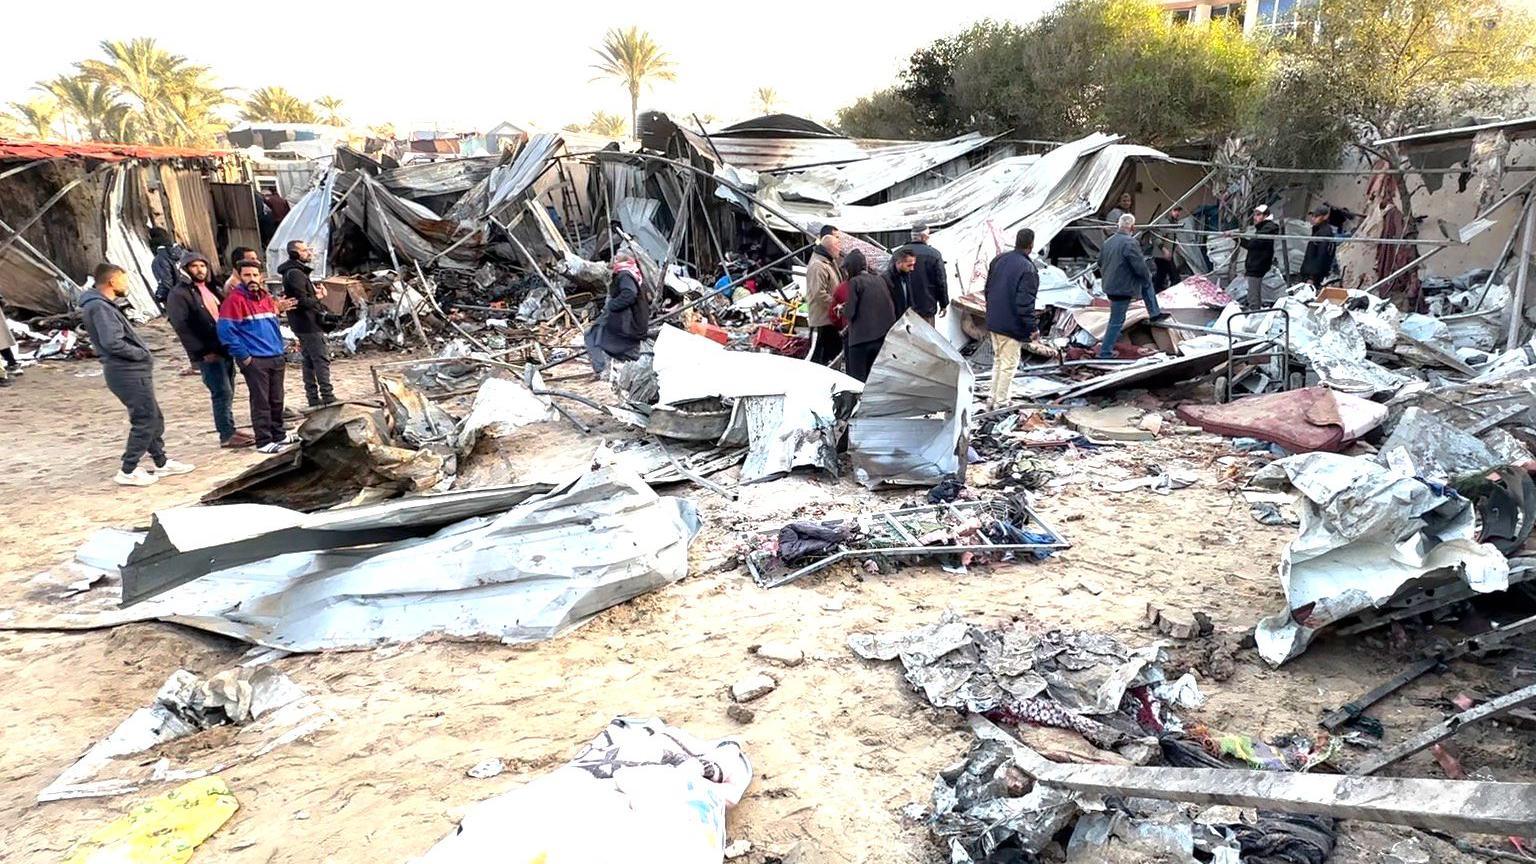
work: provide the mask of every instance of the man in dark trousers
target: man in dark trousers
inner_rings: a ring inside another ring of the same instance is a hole
[[[895,314],[898,319],[910,308],[910,296],[909,283],[917,262],[916,254],[911,249],[901,248],[893,253],[884,275],[891,290],[891,294],[895,309]]]
[[[83,323],[103,368],[103,377],[108,388],[128,410],[131,427],[115,482],[121,485],[140,487],[152,485],[161,478],[191,472],[195,466],[168,459],[163,440],[165,421],[154,392],[152,355],[143,339],[137,334],[116,304],[128,289],[127,275],[123,268],[103,262],[94,269],[92,288],[82,293],[79,306]],[[148,469],[140,467],[139,463],[147,451],[154,465]]]
[[[1135,216],[1126,212],[1117,220],[1117,232],[1106,241],[1100,250],[1099,265],[1104,293],[1110,301],[1111,309],[1105,333],[1097,356],[1102,360],[1114,357],[1114,346],[1120,335],[1130,305],[1138,296],[1142,299],[1152,320],[1160,320],[1166,317],[1158,306],[1148,267],[1140,245],[1134,235]]]
[[[1310,235],[1315,239],[1308,241],[1300,271],[1301,279],[1315,286],[1321,286],[1333,270],[1336,251],[1335,232],[1330,222],[1331,209],[1325,204],[1314,207],[1308,216],[1312,226]]]
[[[845,280],[841,268],[841,235],[835,226],[823,225],[820,231],[818,244],[813,250],[806,268],[806,300],[808,324],[811,330],[811,344],[808,359],[820,365],[829,365],[836,359],[841,347],[838,330],[830,314],[836,288]]]
[[[228,293],[221,304],[217,332],[220,340],[228,349],[245,379],[249,394],[251,419],[257,451],[264,454],[277,454],[293,442],[283,426],[284,387],[284,346],[277,317],[294,306],[292,299],[275,300],[267,290],[259,264],[244,261],[237,269],[238,282]]]
[[[1264,309],[1262,281],[1275,263],[1275,237],[1280,233],[1278,224],[1271,218],[1269,206],[1260,204],[1253,212],[1253,234],[1238,237],[1238,242],[1246,252],[1244,270],[1247,292],[1243,300],[1243,309],[1250,312]]]
[[[947,308],[949,301],[945,263],[939,251],[927,243],[931,234],[927,224],[919,223],[912,230],[912,242],[901,248],[913,252],[916,257],[916,264],[908,279],[909,305],[931,325],[935,322],[936,316]]]
[[[217,325],[219,308],[225,293],[215,282],[210,263],[205,256],[194,252],[182,259],[186,276],[172,288],[167,300],[167,317],[194,366],[198,369],[210,394],[214,423],[223,448],[252,447],[254,438],[236,429],[232,410],[235,376],[234,361],[218,338]]]
[[[313,252],[303,240],[293,240],[286,245],[288,260],[278,267],[278,273],[282,277],[283,297],[295,303],[288,313],[289,326],[299,341],[302,357],[302,376],[307,402],[311,408],[336,402],[332,385],[328,347],[321,324],[321,317],[325,310],[320,301],[321,295],[311,279]]]
[[[638,359],[640,346],[648,334],[650,305],[645,291],[643,273],[632,253],[620,250],[613,259],[611,280],[608,298],[605,305],[598,343],[604,353],[614,360],[627,361]]]
[[[853,250],[844,258],[844,268],[848,276],[848,299],[840,311],[841,316],[847,323],[845,339],[845,370],[849,376],[861,381],[867,381],[874,362],[891,327],[897,320],[892,292],[885,277],[878,273],[868,270],[865,257],[861,251]]]
[[[1038,271],[1031,257],[1035,236],[1032,229],[1024,228],[1017,231],[1014,249],[996,256],[989,264],[985,285],[986,325],[991,334],[994,354],[990,409],[1001,407],[1009,401],[1011,386],[1024,345],[1036,341],[1036,301],[1039,285]]]

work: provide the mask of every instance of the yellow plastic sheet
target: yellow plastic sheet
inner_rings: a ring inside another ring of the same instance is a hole
[[[65,864],[184,864],[191,859],[197,847],[223,825],[238,808],[238,802],[220,777],[212,776],[194,780],[134,808],[125,816],[105,826],[77,846]]]

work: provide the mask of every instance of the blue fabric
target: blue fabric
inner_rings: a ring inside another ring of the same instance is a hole
[[[232,410],[235,370],[233,360],[229,358],[221,358],[215,361],[204,361],[199,363],[202,379],[210,394],[214,421],[221,443],[232,437],[236,431]]]

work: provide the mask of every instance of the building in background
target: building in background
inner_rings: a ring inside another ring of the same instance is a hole
[[[1232,21],[1240,24],[1245,35],[1250,36],[1266,33],[1290,33],[1300,24],[1300,14],[1309,4],[1309,0],[1250,0],[1246,2],[1211,2],[1207,0],[1162,0],[1161,5],[1173,22],[1197,25],[1218,21]]]

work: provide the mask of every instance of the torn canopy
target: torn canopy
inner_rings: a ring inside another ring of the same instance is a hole
[[[856,478],[870,489],[884,483],[927,486],[959,471],[963,442],[967,436],[975,376],[966,360],[934,328],[910,309],[890,330],[874,364],[849,429],[850,449]]]
[[[1278,571],[1289,608],[1260,620],[1255,635],[1260,656],[1276,666],[1304,651],[1317,629],[1385,602],[1407,589],[1460,580],[1478,592],[1497,592],[1509,588],[1509,561],[1494,546],[1477,542],[1476,514],[1470,502],[1451,491],[1365,459],[1326,453],[1310,453],[1283,459],[1262,468],[1252,482],[1260,488],[1300,493],[1301,522],[1298,536],[1283,552]]]
[[[308,540],[308,551],[262,557],[210,573],[127,610],[94,616],[101,626],[135,620],[169,620],[269,647],[295,652],[366,648],[434,635],[515,643],[548,639],[602,610],[681,578],[687,571],[687,548],[700,527],[694,507],[688,500],[658,496],[635,474],[612,466],[594,469],[559,490],[533,498],[499,515],[472,516],[448,524],[429,536],[386,542],[356,540],[357,535],[336,534],[330,543],[318,542],[291,527],[247,538],[247,549],[271,549],[281,541]],[[433,516],[434,497],[474,513],[485,497],[525,494],[515,488],[421,497],[358,510],[373,512],[369,526],[413,525]],[[219,531],[258,523],[217,508],[193,508],[175,534],[188,543],[207,542]],[[356,519],[345,511],[306,517],[265,507],[264,525],[283,517],[302,525],[317,518]],[[207,547],[185,553],[206,558]],[[162,537],[172,536],[162,521]]]
[[[320,181],[308,190],[293,207],[277,228],[266,249],[266,260],[269,274],[276,274],[278,266],[288,260],[286,249],[289,242],[299,240],[306,242],[313,252],[311,277],[317,281],[330,275],[328,260],[330,245],[332,199],[337,172],[327,169]],[[204,254],[212,254],[212,250],[206,250]]]

